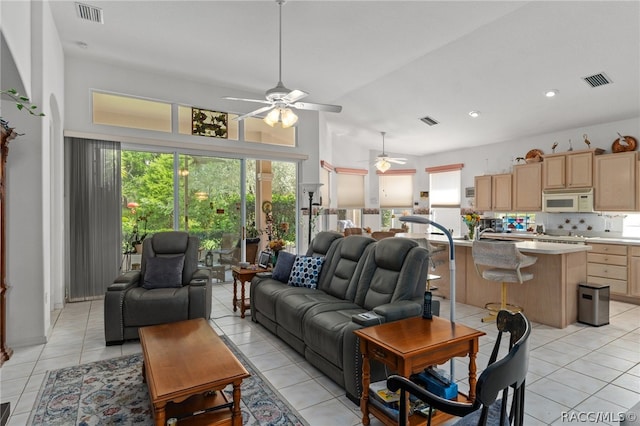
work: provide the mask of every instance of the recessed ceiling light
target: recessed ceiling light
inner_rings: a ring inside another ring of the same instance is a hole
[[[477,118],[480,114],[480,112],[478,111],[472,111],[468,113],[470,117]]]
[[[554,97],[559,93],[559,91],[555,89],[553,89],[545,92],[545,96],[549,98]]]

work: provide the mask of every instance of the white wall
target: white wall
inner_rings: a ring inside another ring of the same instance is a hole
[[[50,323],[50,305],[52,289],[63,288],[60,255],[52,256],[57,248],[53,238],[59,233],[58,224],[52,221],[61,214],[61,205],[52,201],[61,195],[59,166],[53,166],[51,159],[59,157],[62,148],[60,120],[63,114],[60,108],[52,115],[49,108],[57,106],[56,98],[63,99],[63,55],[48,5],[44,2],[32,2],[30,9],[30,39],[22,27],[19,34],[7,34],[7,39],[16,36],[31,41],[31,82],[22,81],[32,100],[48,116],[44,118],[31,116],[19,111],[8,102],[3,102],[3,116],[23,135],[12,141],[7,164],[7,280],[11,287],[7,295],[7,342],[10,348],[45,342]],[[3,28],[3,34],[13,30],[12,28]],[[17,64],[14,72],[18,75]]]
[[[10,51],[21,85],[13,88],[25,94],[29,97],[33,98],[31,91],[31,39],[25,35],[31,34],[31,11],[32,3],[29,1],[3,0],[0,4],[0,28]]]

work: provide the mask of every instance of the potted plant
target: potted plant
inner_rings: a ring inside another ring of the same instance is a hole
[[[132,233],[129,239],[130,246],[134,249],[136,253],[141,254],[142,252],[142,241],[146,238],[147,234],[147,215],[138,215],[139,211],[138,210],[139,204],[135,202],[129,202],[127,206],[133,216],[134,225],[133,223]],[[140,231],[139,224],[141,222],[143,222],[143,231]]]

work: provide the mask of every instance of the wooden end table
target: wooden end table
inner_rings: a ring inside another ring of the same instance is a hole
[[[261,268],[254,265],[252,267],[244,268],[237,266],[232,266],[233,284],[233,307],[234,313],[239,306],[241,314],[241,318],[245,318],[245,311],[250,308],[250,302],[249,297],[245,297],[245,282],[250,282],[256,274],[271,271],[267,268]],[[237,284],[240,283],[241,292],[239,299],[237,296]]]
[[[165,426],[168,418],[174,417],[180,419],[180,424],[196,424],[241,426],[243,422],[240,408],[241,386],[242,380],[250,376],[244,367],[214,331],[205,319],[196,319],[139,328],[139,334],[144,358],[143,369],[143,379],[147,382],[156,426]],[[229,384],[233,385],[233,402],[228,401],[222,390]]]
[[[397,423],[376,406],[369,404],[370,368],[370,360],[375,360],[383,363],[396,373],[408,378],[411,374],[420,372],[427,367],[443,363],[455,357],[469,355],[469,383],[470,389],[468,397],[460,395],[465,400],[473,401],[475,397],[476,375],[476,356],[479,346],[479,337],[486,333],[459,324],[453,323],[446,319],[434,316],[431,320],[415,317],[353,331],[360,339],[360,350],[363,357],[362,376],[363,390],[361,400],[362,422],[365,426],[370,424],[369,412],[386,425],[395,426]],[[448,418],[444,413],[437,412],[431,423],[436,424]],[[417,418],[414,421],[406,424],[416,424]]]

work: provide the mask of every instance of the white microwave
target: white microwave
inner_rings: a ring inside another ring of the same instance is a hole
[[[594,208],[593,189],[591,188],[581,190],[547,190],[543,191],[543,212],[558,212],[562,213],[569,212],[593,212]]]

